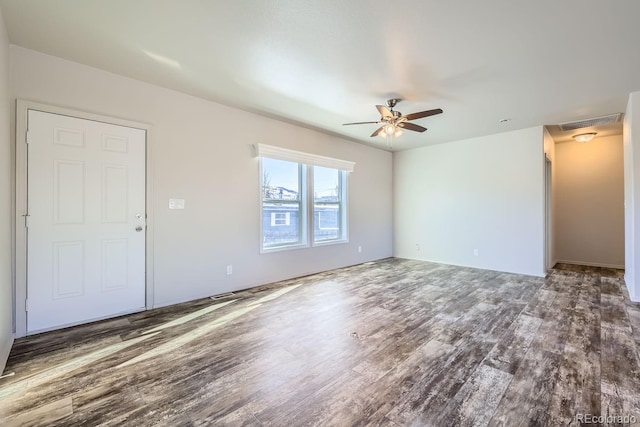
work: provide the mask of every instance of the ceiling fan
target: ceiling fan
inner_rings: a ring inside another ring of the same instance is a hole
[[[346,123],[342,125],[377,124],[382,125],[378,129],[371,134],[371,137],[380,136],[384,137],[391,136],[397,137],[403,134],[403,130],[409,130],[419,132],[425,132],[427,128],[410,122],[410,121],[443,113],[443,109],[434,109],[405,115],[393,109],[401,99],[397,98],[393,98],[386,101],[387,106],[379,105],[375,105],[381,116],[380,120],[376,121],[362,122]]]

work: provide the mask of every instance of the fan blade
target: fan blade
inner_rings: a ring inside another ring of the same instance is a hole
[[[427,128],[420,126],[416,124],[406,122],[402,122],[397,125],[403,129],[419,132],[423,132],[427,130]]]
[[[368,122],[361,122],[345,123],[342,125],[352,125],[369,124],[376,124],[379,122],[377,121],[370,121]]]
[[[414,120],[422,118],[439,114],[443,113],[443,109],[433,109],[431,110],[430,110],[419,112],[414,113],[406,115],[407,120]]]
[[[384,131],[384,126],[379,128],[370,135],[372,137],[378,136],[380,133]]]
[[[384,117],[393,117],[393,115],[389,109],[388,108],[388,107],[381,105],[376,105],[376,107],[383,118]]]

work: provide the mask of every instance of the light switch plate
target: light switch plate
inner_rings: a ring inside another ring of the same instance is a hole
[[[185,209],[185,200],[183,199],[169,199],[169,209]]]

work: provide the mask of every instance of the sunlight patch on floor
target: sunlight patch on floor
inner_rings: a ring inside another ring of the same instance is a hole
[[[160,331],[171,327],[180,325],[223,307],[237,301],[237,299],[236,299],[207,307],[189,314],[181,317],[172,321],[165,323],[143,333],[146,334]]]
[[[300,284],[297,285],[289,286],[285,288],[279,290],[272,293],[271,294],[261,298],[251,304],[261,304],[261,303],[273,300],[293,290],[302,285]]]
[[[38,386],[59,377],[69,373],[74,370],[115,353],[121,350],[139,343],[152,337],[160,333],[157,332],[108,346],[104,348],[80,357],[75,358],[67,362],[29,377],[11,384],[0,389],[0,399],[7,397],[16,392],[23,392],[28,389]]]
[[[171,352],[184,345],[194,340],[203,336],[233,320],[259,307],[264,303],[276,299],[300,286],[300,284],[281,289],[250,303],[247,307],[237,309],[232,312],[214,320],[206,324],[188,332],[146,352],[117,366],[117,368],[125,367],[161,355]],[[232,302],[223,303],[200,311],[208,310],[210,311]],[[182,321],[182,318],[176,320],[177,324],[185,324],[187,320]],[[168,323],[155,329],[161,328],[166,329]],[[192,316],[199,312],[196,312],[189,315]]]
[[[260,303],[236,310],[184,334],[163,344],[115,367],[121,368],[161,355],[168,353],[202,336],[207,334],[217,328],[259,307]]]

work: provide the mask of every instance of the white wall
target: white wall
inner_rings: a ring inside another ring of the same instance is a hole
[[[9,70],[9,42],[1,13],[0,15],[0,373],[4,370],[7,358],[13,342],[13,327],[12,304],[13,299],[12,282],[12,157],[10,134]]]
[[[540,276],[544,275],[544,180],[543,127],[536,127],[394,153],[394,256]],[[474,256],[474,249],[478,249],[478,256]]]
[[[392,157],[390,153],[141,82],[18,47],[11,46],[12,98],[19,98],[152,124],[151,141],[153,176],[153,206],[155,305],[160,306],[386,257],[392,256]],[[260,255],[259,175],[257,158],[251,157],[250,146],[255,143],[264,143],[357,162],[349,180],[349,243],[338,245]],[[168,210],[168,198],[186,199],[186,210]],[[233,265],[233,275],[226,276],[227,264]],[[361,244],[362,254],[356,250]]]
[[[624,180],[622,135],[598,137],[587,143],[573,141],[556,144],[557,188],[556,237],[558,262],[619,268],[624,268]]]
[[[640,208],[640,92],[635,92],[630,94],[624,121],[623,136],[624,169],[625,243],[625,279],[631,300],[640,302],[640,272],[636,267],[640,260],[640,252],[636,249],[640,247],[640,233],[635,232],[640,229],[640,219],[636,215]]]

